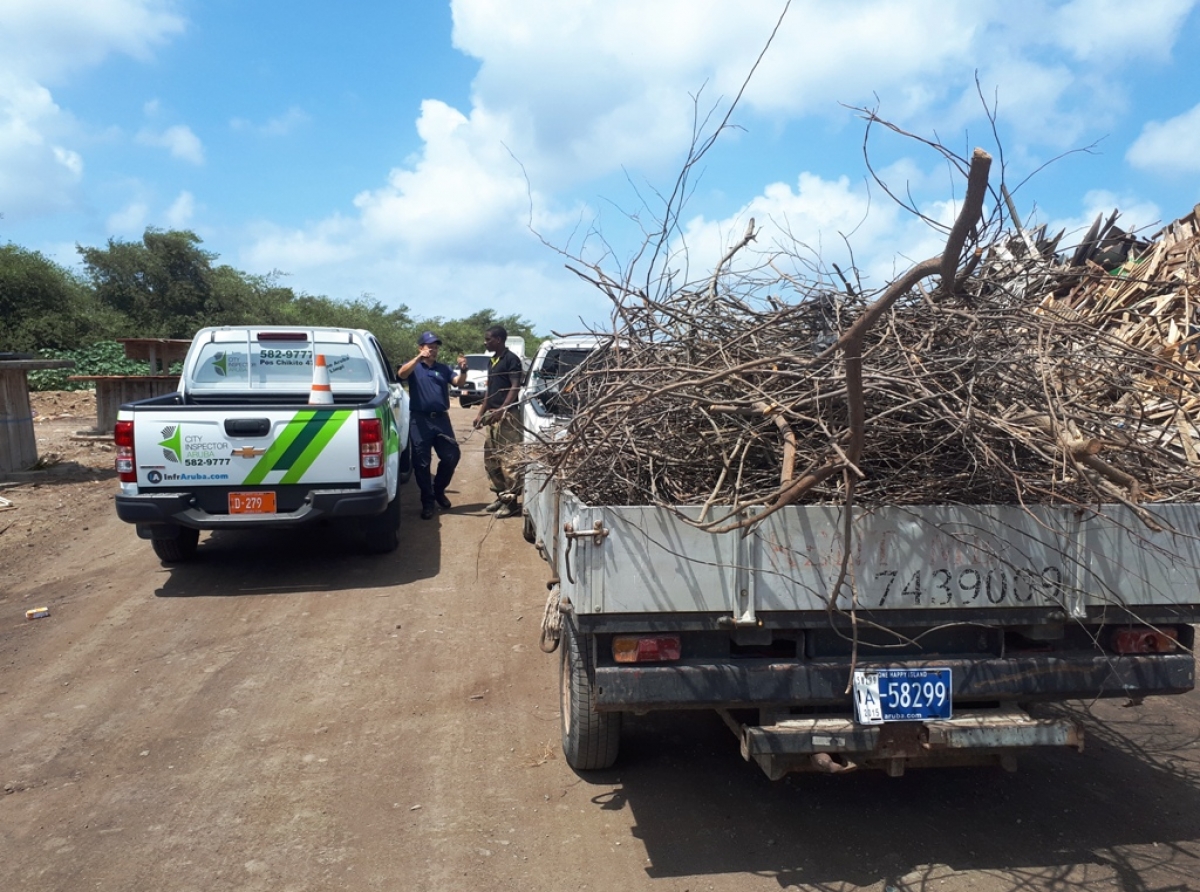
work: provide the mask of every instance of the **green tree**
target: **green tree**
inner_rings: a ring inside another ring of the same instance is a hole
[[[0,335],[0,351],[28,352],[40,349],[75,349],[112,336],[122,328],[124,321],[120,314],[99,306],[92,292],[80,277],[35,251],[31,251],[10,243],[0,248]]]
[[[99,302],[126,315],[131,325],[130,336],[188,338],[209,316],[213,308],[214,255],[200,249],[201,239],[190,231],[162,231],[148,227],[140,243],[109,239],[106,248],[77,247]]]
[[[323,296],[302,295],[293,299],[287,306],[285,317],[279,321],[286,324],[320,326],[334,326],[367,330],[376,336],[388,357],[397,365],[401,361],[397,357],[406,356],[411,350],[416,338],[413,322],[405,305],[390,309],[377,300],[366,297],[351,301],[336,301]]]
[[[201,249],[202,239],[190,231],[162,231],[148,227],[140,243],[110,239],[104,248],[78,248],[99,302],[123,313],[130,321],[128,336],[187,338],[204,326],[244,324],[282,324],[296,322],[294,291],[277,283],[277,275],[253,276],[226,265],[216,265],[217,255]]]
[[[439,318],[426,319],[414,326],[414,335],[407,347],[408,352],[414,350],[416,337],[423,331],[430,330],[436,332],[443,342],[442,354],[451,360],[459,354],[484,352],[483,337],[485,330],[493,325],[499,325],[505,328],[510,337],[524,337],[527,353],[532,354],[540,341],[534,332],[531,323],[514,314],[500,316],[490,309],[484,309],[463,318],[443,321]]]

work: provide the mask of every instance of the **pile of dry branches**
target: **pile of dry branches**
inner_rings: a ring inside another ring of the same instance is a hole
[[[704,505],[701,524],[713,530],[734,529],[787,504],[1086,504],[1200,500],[1200,418],[1199,315],[1190,298],[1200,283],[1195,217],[1168,228],[1154,244],[1129,245],[1115,274],[1099,266],[1086,251],[1065,262],[1051,244],[1022,231],[1006,232],[982,216],[990,158],[978,150],[970,164],[966,199],[943,254],[923,262],[875,295],[776,277],[773,292],[728,271],[728,261],[754,238],[753,224],[702,285],[649,294],[590,270],[586,275],[614,299],[613,348],[587,362],[572,383],[578,410],[566,435],[534,451],[581,497],[592,504]]]

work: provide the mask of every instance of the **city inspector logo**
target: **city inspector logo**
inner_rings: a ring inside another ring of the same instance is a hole
[[[247,373],[247,360],[245,355],[237,352],[222,351],[214,354],[210,362],[213,373],[218,377],[224,378],[233,377],[244,377]]]
[[[163,455],[166,460],[175,463],[181,463],[181,455],[182,451],[181,442],[181,425],[168,425],[162,429],[161,433],[164,439],[157,444],[163,448]]]

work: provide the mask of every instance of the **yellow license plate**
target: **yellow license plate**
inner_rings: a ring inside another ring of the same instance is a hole
[[[276,514],[276,498],[274,492],[237,492],[228,494],[229,514]]]

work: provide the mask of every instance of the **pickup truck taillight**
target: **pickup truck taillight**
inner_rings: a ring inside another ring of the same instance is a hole
[[[134,425],[132,421],[116,421],[114,433],[114,442],[116,449],[115,467],[120,481],[135,483],[137,479],[135,462],[134,445]]]
[[[378,418],[374,419],[360,419],[359,427],[360,455],[360,478],[366,478],[381,477],[384,473],[384,448],[382,424]]]

